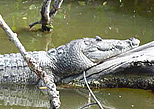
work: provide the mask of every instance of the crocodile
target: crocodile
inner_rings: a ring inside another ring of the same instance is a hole
[[[65,45],[60,46],[56,48],[53,48],[46,52],[47,51],[38,51],[28,52],[28,54],[36,59],[39,63],[42,68],[50,75],[51,73],[53,74],[55,78],[55,82],[61,81],[64,78],[81,73],[83,71],[91,67],[95,66],[99,63],[109,58],[117,55],[132,49],[139,46],[140,41],[136,38],[132,38],[124,40],[108,39],[102,39],[101,37],[97,36],[94,38],[85,38],[74,40],[70,42]],[[36,84],[38,83],[40,79],[32,72],[30,70],[27,64],[24,60],[20,53],[12,53],[8,54],[0,55],[0,83],[3,84],[7,83],[12,84]]]

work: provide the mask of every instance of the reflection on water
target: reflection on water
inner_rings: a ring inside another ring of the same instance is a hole
[[[105,89],[98,90],[94,90],[94,92],[96,96],[105,107],[105,109],[132,109],[130,108],[139,109],[153,109],[154,105],[154,95],[151,91],[138,89],[129,89],[121,88],[109,89],[105,88]],[[0,85],[0,109],[24,109],[22,108],[29,109],[42,109],[49,108],[49,103],[48,96],[41,91],[35,86],[14,85]],[[60,108],[61,109],[77,109],[81,107],[87,103],[88,101],[88,91],[85,89],[81,89],[61,88],[57,88],[60,92],[60,97],[62,104]],[[97,106],[93,106],[89,109],[98,109],[98,107]]]
[[[38,108],[38,107],[42,109],[43,108],[49,108],[50,104],[49,103],[48,96],[41,91],[35,86],[13,85],[0,85],[0,109],[8,108],[17,109],[22,109],[24,108],[29,109],[34,108]],[[79,94],[79,93],[72,89],[66,89],[62,88],[57,90],[61,91],[60,92],[60,98],[62,103],[61,108],[62,109],[76,109],[80,107],[85,104],[87,99],[86,97]]]
[[[124,39],[132,37],[136,37],[140,39],[142,44],[146,43],[150,41],[154,40],[154,1],[152,0],[84,0],[65,0],[61,8],[55,18],[53,23],[54,27],[54,31],[51,33],[44,33],[37,31],[30,31],[27,26],[32,22],[40,20],[40,11],[42,0],[0,0],[0,14],[2,14],[5,20],[13,30],[17,33],[19,38],[25,47],[28,51],[41,50],[47,50],[67,43],[72,40],[79,38],[86,37],[93,37],[98,35],[104,38]],[[143,90],[129,89],[105,89],[95,92],[100,101],[108,108],[127,109],[133,108],[138,109],[153,109],[154,105],[154,95],[148,91]],[[33,108],[40,107],[41,109],[49,106],[47,96],[41,93],[36,87],[32,86],[13,86],[13,87],[2,85],[0,88],[0,109],[6,109],[10,108],[15,109],[22,109],[24,108],[29,109]],[[62,104],[61,109],[76,109],[82,106],[87,103],[87,93],[85,96],[85,90],[64,89],[60,89],[61,99]],[[5,34],[3,30],[0,30],[0,53],[18,52],[14,45],[8,41],[7,35]],[[36,25],[33,29],[37,29],[41,25]],[[97,106],[95,106],[90,109],[97,109]]]
[[[17,106],[21,106],[18,108],[21,109],[24,107],[49,107],[49,102],[47,96],[42,94],[41,93],[38,89],[37,87],[33,86],[16,85],[0,85],[0,108],[8,107],[17,108]]]

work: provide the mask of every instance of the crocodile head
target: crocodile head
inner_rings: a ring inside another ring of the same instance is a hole
[[[96,63],[103,61],[108,58],[112,57],[127,51],[139,46],[140,41],[139,40],[135,38],[131,38],[126,40],[122,40],[108,39],[103,39],[98,36],[94,37],[96,38],[86,38],[82,39],[84,40],[84,45],[85,45],[82,50],[83,54],[89,59],[93,62]]]
[[[51,64],[48,66],[52,68],[52,72],[60,77],[67,77],[73,74],[81,72],[95,65],[100,62],[104,61],[106,59],[114,56],[139,46],[140,41],[138,39],[132,38],[125,40],[104,39],[102,39],[98,36],[94,37],[96,38],[86,38],[75,40],[70,42],[65,45],[60,46],[54,49],[50,49],[47,53],[48,53],[48,57],[50,58],[49,63]],[[62,73],[59,73],[60,72]]]

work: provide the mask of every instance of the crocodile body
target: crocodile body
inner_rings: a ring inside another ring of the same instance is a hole
[[[38,80],[37,75],[30,71],[30,70],[27,64],[24,60],[20,53],[10,53],[12,54],[8,54],[0,55],[0,83],[17,83],[22,84],[26,83],[31,84],[36,84],[36,83]],[[45,62],[41,60],[42,58],[40,57],[47,57],[42,55],[44,55],[47,53],[43,51],[38,51],[40,52],[29,52],[29,55],[34,57],[38,62],[39,60],[40,65],[46,64],[42,62]]]
[[[36,59],[45,71],[49,74],[53,72],[53,73],[55,77],[56,81],[60,81],[63,78],[65,78],[72,75],[77,74],[93,66],[94,66],[100,62],[104,61],[106,59],[114,56],[139,46],[140,41],[138,39],[132,38],[125,40],[102,39],[98,36],[94,38],[86,38],[75,40],[70,42],[65,45],[60,46],[56,48],[51,49],[47,52],[43,51],[28,52],[29,54],[30,55]],[[30,71],[27,64],[19,53],[13,54],[15,53],[10,53],[12,54],[8,54],[0,55],[0,83],[7,83],[28,84],[35,84],[37,83],[39,79],[38,78],[34,73]]]

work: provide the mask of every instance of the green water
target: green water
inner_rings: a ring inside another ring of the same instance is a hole
[[[85,37],[93,37],[97,35],[103,38],[112,39],[126,39],[131,37],[135,37],[141,40],[141,44],[143,44],[154,40],[154,0],[141,0],[143,1],[135,0],[123,0],[120,4],[119,0],[91,0],[87,5],[84,1],[72,0],[65,0],[59,12],[54,19],[53,24],[54,28],[53,32],[49,33],[45,33],[37,31],[33,31],[40,27],[40,25],[34,26],[33,30],[29,30],[28,25],[33,22],[40,20],[40,12],[42,0],[0,0],[0,13],[3,17],[7,23],[18,35],[18,37],[28,51],[41,50],[47,50],[67,43],[72,40]],[[132,109],[130,108],[139,109],[154,109],[154,95],[149,91],[134,89],[103,89],[100,91],[94,91],[99,99],[105,106],[109,108],[124,109]],[[60,109],[76,109],[80,107],[87,102],[87,95],[85,95],[85,90],[81,91],[72,89],[60,89],[61,99],[62,104]],[[0,31],[0,54],[15,52],[19,52],[14,46],[8,39],[7,36],[1,28]],[[9,103],[5,103],[7,95],[0,94],[0,109],[31,109],[35,105],[24,106],[20,104],[11,106]],[[39,99],[47,99],[40,93],[35,93],[33,94],[37,97],[38,96],[43,96]],[[29,95],[28,91],[34,88],[29,88],[27,92],[27,96]],[[89,109],[97,109],[97,107],[92,107]],[[9,98],[8,102],[12,100]],[[43,104],[42,107],[46,108]],[[36,91],[39,92],[39,90]]]
[[[105,109],[153,109],[154,105],[154,94],[151,92],[153,91],[136,89],[121,88],[109,89],[105,88],[100,90],[94,91],[95,94],[103,106],[105,106]],[[10,86],[5,85],[7,86],[0,85],[0,109],[44,109],[48,107],[49,107],[49,101],[47,95],[43,94],[37,87],[33,86],[14,86],[16,85]],[[81,89],[61,88],[57,88],[60,92],[61,105],[60,109],[77,109],[81,107],[87,103],[88,99],[88,93],[86,89]],[[98,107],[97,106],[93,106],[89,109],[98,109]]]

